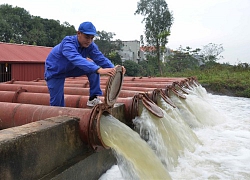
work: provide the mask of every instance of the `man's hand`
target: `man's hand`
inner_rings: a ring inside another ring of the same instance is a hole
[[[114,76],[116,72],[116,69],[114,68],[99,68],[97,71],[97,73],[105,75]]]
[[[124,66],[120,66],[122,67],[123,76],[125,74],[126,70]],[[115,67],[119,66],[121,65],[117,65]]]
[[[116,69],[114,68],[99,68],[97,71],[97,73],[111,76],[114,76],[116,72]],[[122,73],[125,74],[126,70],[124,66],[122,66]]]

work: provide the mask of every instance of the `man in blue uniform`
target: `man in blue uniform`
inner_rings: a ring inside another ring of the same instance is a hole
[[[46,60],[45,65],[45,80],[46,80],[50,95],[50,106],[65,106],[64,97],[64,86],[65,78],[70,77],[76,77],[86,75],[88,78],[90,86],[90,95],[89,99],[87,103],[88,106],[94,106],[102,101],[97,97],[103,94],[100,87],[100,74],[104,74],[112,76],[116,73],[114,66],[109,59],[104,56],[99,50],[97,46],[93,41],[94,36],[97,35],[95,26],[90,22],[84,22],[80,24],[80,25],[76,35],[72,36],[67,36],[62,40],[60,44],[56,45],[51,51]],[[126,69],[123,67],[124,73]]]

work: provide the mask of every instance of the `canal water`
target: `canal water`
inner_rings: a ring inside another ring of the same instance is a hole
[[[230,180],[239,179],[244,180],[250,179],[250,98],[244,98],[223,96],[208,94],[204,88],[198,87],[188,93],[186,101],[176,96],[171,96],[172,101],[180,108],[172,108],[160,99],[159,105],[164,111],[164,118],[158,119],[152,115],[145,109],[142,110],[141,116],[134,119],[138,136],[134,135],[140,140],[131,144],[127,145],[127,141],[122,141],[117,134],[114,137],[115,141],[105,143],[114,149],[119,165],[113,165],[99,180],[108,180],[117,179],[121,180],[134,179],[161,179],[186,180],[193,179],[197,180],[212,179],[226,179]],[[135,134],[128,130],[124,130],[128,132],[125,136],[124,140],[135,139],[129,135]],[[157,177],[151,174],[158,174],[157,169],[164,174]],[[125,146],[125,150],[114,148],[116,146]],[[107,134],[108,130],[102,130],[102,136],[104,132],[108,137],[111,133]],[[115,145],[120,141],[122,145]],[[161,163],[167,172],[162,169]],[[118,134],[122,131],[123,127],[121,128]],[[122,153],[126,150],[126,154]],[[136,158],[144,158],[139,160]],[[158,166],[161,168],[154,168]]]

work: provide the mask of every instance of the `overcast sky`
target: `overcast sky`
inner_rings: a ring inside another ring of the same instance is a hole
[[[225,57],[217,62],[228,62],[234,65],[240,62],[245,63],[250,63],[250,0],[166,0],[170,11],[173,13],[174,21],[171,30],[171,35],[169,39],[168,47],[174,50],[181,46],[184,47],[188,46],[193,49],[200,48],[210,43],[218,44],[222,44],[225,51],[221,54]],[[144,24],[141,23],[142,16],[133,14],[137,8],[137,2],[140,0],[126,0],[122,1],[118,0],[45,0],[0,0],[0,4],[7,4],[20,7],[25,9],[32,15],[50,19],[58,20],[62,23],[66,21],[77,28],[81,22],[88,21],[92,21],[96,28],[100,31],[112,32],[116,34],[114,39],[121,39],[122,41],[135,40],[140,40],[140,35],[144,35]]]

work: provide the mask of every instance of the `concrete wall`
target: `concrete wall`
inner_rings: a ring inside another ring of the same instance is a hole
[[[61,180],[65,179],[76,180],[85,179],[92,180],[97,179],[113,165],[117,162],[110,149],[104,150],[100,152],[95,152],[82,142],[79,136],[79,126],[77,118],[63,116],[59,116],[31,123],[17,127],[5,129],[0,131],[0,180],[14,180],[41,179],[43,180],[48,179]],[[112,114],[114,117],[118,117],[124,121],[123,111],[120,109],[124,107],[120,105],[112,110]]]

